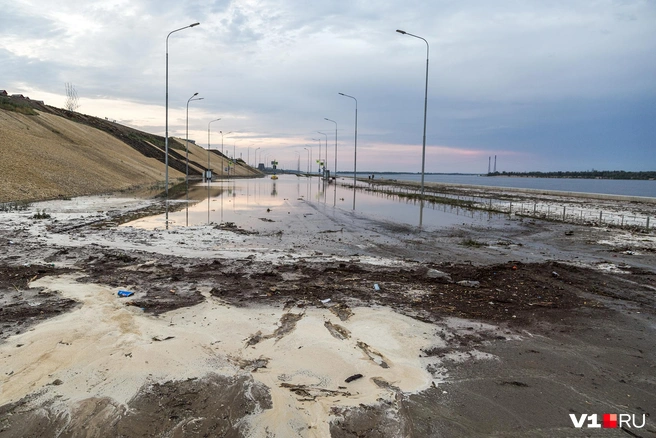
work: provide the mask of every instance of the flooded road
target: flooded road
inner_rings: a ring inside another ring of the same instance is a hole
[[[423,207],[419,201],[404,199],[390,195],[366,191],[358,188],[354,200],[354,190],[341,184],[348,181],[341,178],[337,183],[330,184],[318,178],[290,175],[280,175],[276,181],[269,177],[257,179],[219,180],[208,185],[203,183],[191,187],[189,205],[181,210],[169,213],[169,227],[196,226],[213,223],[219,224],[231,222],[245,229],[267,231],[267,222],[288,214],[301,214],[306,217],[317,212],[335,219],[345,214],[355,215],[359,218],[393,222],[427,229],[460,225],[485,224],[494,221],[497,225],[504,221],[502,216],[450,205],[425,203]],[[167,227],[165,214],[135,221],[125,225],[148,229]],[[171,203],[187,202],[183,199]]]
[[[571,436],[570,413],[623,405],[622,412],[643,414],[646,406],[654,406],[654,242],[651,234],[530,220],[520,217],[471,212],[447,205],[423,209],[424,226],[418,227],[420,207],[395,195],[358,191],[354,211],[352,189],[292,175],[277,179],[233,180],[193,186],[189,199],[170,201],[169,229],[165,229],[165,200],[106,196],[47,201],[16,211],[0,212],[0,292],[3,326],[0,336],[0,435],[9,437],[40,436],[247,436],[251,437],[452,436]],[[648,432],[656,429],[648,418]]]

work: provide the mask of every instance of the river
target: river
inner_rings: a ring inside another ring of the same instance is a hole
[[[656,181],[650,180],[611,180],[589,179],[559,178],[500,177],[491,177],[469,174],[428,174],[424,176],[426,182],[435,182],[499,187],[522,188],[574,192],[608,194],[629,196],[656,197]],[[375,178],[417,181],[421,180],[421,174],[384,174],[375,174]],[[368,174],[358,172],[358,177],[366,177]],[[338,176],[347,177],[347,173],[340,172]]]

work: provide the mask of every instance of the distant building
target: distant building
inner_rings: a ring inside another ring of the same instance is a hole
[[[0,90],[0,96],[8,96],[8,94],[6,90]]]

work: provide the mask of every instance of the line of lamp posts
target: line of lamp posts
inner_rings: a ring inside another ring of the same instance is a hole
[[[425,157],[426,141],[427,106],[428,86],[429,60],[429,44],[427,40],[420,36],[412,34],[402,30],[397,29],[396,32],[416,38],[424,41],[426,45],[427,55],[426,64],[425,87],[424,114],[422,150],[421,189],[420,227],[423,221]],[[168,227],[169,178],[168,177],[168,101],[168,43],[170,35],[174,33],[188,28],[192,28],[201,24],[197,22],[172,31],[167,35],[166,42],[166,101],[165,156],[166,200],[167,205],[166,212],[166,223]],[[352,99],[355,103],[355,133],[354,144],[353,197],[353,208],[355,211],[355,198],[357,179],[357,130],[358,102],[355,97],[340,92],[339,95]],[[188,108],[191,101],[204,99],[202,98],[197,98],[198,93],[194,93],[187,102],[186,169],[186,186],[187,204],[189,195],[188,184],[189,177],[188,154]],[[208,122],[208,167],[206,177],[209,181],[211,178],[210,155],[210,129],[209,125],[213,122],[220,120],[220,118]],[[326,117],[325,120],[335,123],[335,160],[334,171],[336,176],[337,170],[337,122]],[[326,136],[326,163],[327,161],[327,134],[317,131],[317,132]],[[236,158],[233,144],[233,160],[236,160]],[[223,152],[223,133],[221,130],[222,138],[222,154]],[[325,161],[324,163],[324,176],[325,174]],[[305,148],[311,154],[311,150]],[[255,155],[257,158],[257,149]]]

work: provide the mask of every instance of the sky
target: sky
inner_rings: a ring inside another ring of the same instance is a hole
[[[355,155],[356,101],[339,93],[357,98],[357,171],[421,172],[427,54],[429,59],[425,160],[425,172],[485,173],[496,155],[498,171],[656,170],[656,2],[649,0],[436,0],[417,2],[394,0],[203,0],[0,0],[0,88],[63,108],[66,102],[65,83],[73,84],[79,97],[79,112],[113,120],[154,134],[166,134],[166,76],[168,35],[169,136],[185,137],[188,117],[189,138],[204,147],[221,148],[251,163],[276,160],[284,167],[307,170],[308,162],[327,155],[328,169],[334,172],[337,142],[337,171],[353,171]],[[427,40],[397,33],[397,28]],[[171,32],[199,21],[199,26]],[[189,100],[196,91],[203,100]]]

